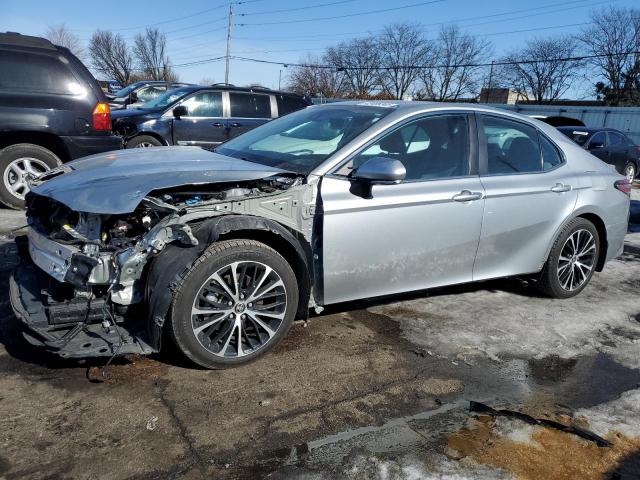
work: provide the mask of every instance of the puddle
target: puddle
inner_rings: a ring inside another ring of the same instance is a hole
[[[640,370],[630,369],[612,360],[608,355],[600,353],[592,356],[564,359],[554,356],[528,360],[529,381],[534,383],[534,390],[541,390],[536,385],[553,395],[555,401],[575,409],[594,406],[616,399],[624,392],[636,388],[640,385]]]

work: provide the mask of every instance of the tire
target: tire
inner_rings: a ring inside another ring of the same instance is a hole
[[[623,170],[623,175],[632,182],[633,182],[638,173],[636,164],[632,162],[628,162],[625,167],[624,172]]]
[[[274,250],[264,244],[251,240],[229,240],[212,244],[194,264],[181,281],[176,289],[168,320],[168,330],[175,344],[190,360],[205,368],[220,369],[241,365],[257,359],[279,343],[289,330],[296,314],[299,295],[296,277],[289,263]],[[242,287],[237,291],[230,280],[234,263]],[[218,311],[211,315],[196,312],[204,312],[208,308]],[[222,287],[221,281],[227,285],[227,289]],[[249,302],[253,298],[257,298],[256,303]]]
[[[148,148],[152,147],[163,146],[163,143],[155,137],[148,135],[139,135],[126,142],[125,148]]]
[[[36,176],[62,164],[61,160],[51,151],[38,145],[25,143],[21,143],[9,146],[0,151],[0,173],[1,177],[0,184],[0,202],[13,209],[23,209],[25,204],[24,198],[29,189],[26,181],[29,176]]]
[[[551,251],[539,278],[538,286],[543,293],[551,297],[562,299],[573,297],[582,291],[587,285],[593,276],[597,263],[600,251],[600,241],[598,233],[594,225],[589,221],[583,218],[576,218],[571,221],[562,229],[552,247]],[[577,251],[573,248],[577,243]]]

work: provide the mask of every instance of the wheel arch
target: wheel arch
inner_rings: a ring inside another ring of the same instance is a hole
[[[600,249],[596,266],[596,271],[600,272],[604,267],[608,250],[607,233],[605,224],[600,215],[590,210],[580,210],[575,212],[563,222],[559,226],[550,241],[541,268],[549,257],[552,247],[558,236],[568,223],[577,218],[583,218],[591,222],[595,227],[599,237],[600,245]]]
[[[191,224],[192,231],[200,243],[194,247],[187,247],[177,244],[168,244],[160,254],[153,258],[148,266],[145,293],[145,300],[147,308],[147,330],[150,343],[154,349],[160,350],[163,326],[173,300],[173,295],[182,278],[191,268],[193,264],[211,244],[221,240],[244,239],[258,241],[276,250],[292,267],[300,289],[296,318],[307,318],[313,283],[313,265],[310,245],[300,233],[291,230],[274,221],[265,218],[246,215],[224,215]]]
[[[60,137],[51,133],[35,131],[13,131],[9,132],[0,132],[0,150],[13,145],[20,144],[30,144],[39,146],[48,150],[54,154],[58,158],[61,163],[67,162],[71,159],[70,154],[64,143]]]
[[[163,146],[169,146],[169,144],[163,136],[155,132],[147,131],[138,131],[133,135],[129,137],[126,139],[126,143],[127,143],[138,137],[143,136],[149,136],[154,138],[161,142]]]

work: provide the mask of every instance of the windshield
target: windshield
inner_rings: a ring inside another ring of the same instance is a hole
[[[170,105],[175,102],[189,93],[194,90],[190,87],[185,87],[168,91],[161,95],[143,104],[141,108],[144,109],[162,109]]]
[[[579,145],[584,146],[590,137],[592,133],[587,131],[576,129],[577,130],[568,129],[560,130],[563,134],[571,139]]]
[[[130,85],[117,91],[114,95],[117,97],[124,97],[128,95],[136,88],[141,84],[139,82]]]
[[[305,174],[309,173],[340,148],[392,111],[392,107],[344,105],[346,106],[312,107],[285,116],[270,122],[220,146],[215,151],[221,154],[261,164]]]

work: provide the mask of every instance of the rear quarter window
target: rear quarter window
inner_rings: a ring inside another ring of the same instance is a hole
[[[73,74],[69,66],[69,61],[62,56],[44,55],[21,51],[0,50],[0,89],[13,90],[19,91],[70,95],[82,93],[84,89]]]
[[[303,98],[285,95],[277,95],[276,97],[278,109],[278,115],[282,116],[307,107],[308,105],[307,101],[303,99]]]

